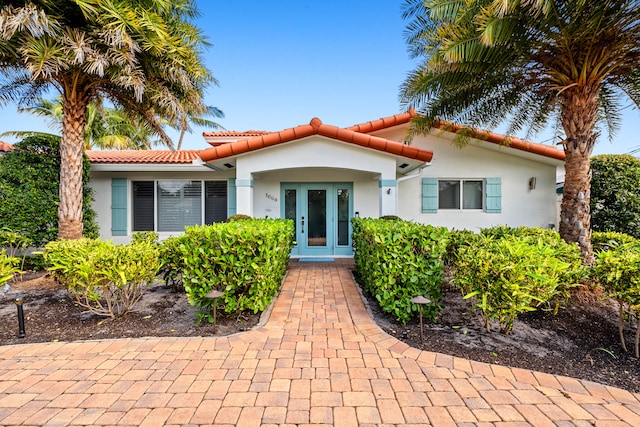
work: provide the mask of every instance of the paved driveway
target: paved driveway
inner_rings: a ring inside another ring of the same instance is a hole
[[[51,343],[0,347],[0,425],[236,425],[240,426],[291,425],[364,426],[368,425],[503,426],[533,425],[538,426],[640,426],[640,395],[607,386],[520,369],[511,369],[414,349],[381,331],[368,315],[348,269],[343,263],[293,263],[266,325],[232,337],[125,339],[70,343]]]

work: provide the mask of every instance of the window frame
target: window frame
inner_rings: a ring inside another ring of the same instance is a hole
[[[486,179],[480,178],[437,178],[437,211],[463,211],[478,212],[485,211],[486,207]],[[444,182],[457,182],[459,190],[457,207],[441,207],[441,196],[440,185]],[[464,206],[465,182],[479,182],[482,187],[482,192],[480,197],[481,207],[465,208]]]
[[[135,230],[136,219],[135,198],[134,192],[136,183],[153,183],[153,231],[161,234],[163,233],[167,234],[184,232],[184,228],[180,230],[159,230],[159,206],[160,198],[158,186],[161,181],[187,181],[191,183],[199,182],[200,202],[199,219],[197,224],[204,224],[207,217],[206,211],[207,199],[206,182],[225,182],[226,216],[228,218],[229,197],[230,193],[228,180],[224,179],[187,179],[132,179],[130,192],[131,198],[131,215],[129,219],[131,222],[131,230],[133,233],[144,230]],[[222,222],[222,220],[215,222]]]

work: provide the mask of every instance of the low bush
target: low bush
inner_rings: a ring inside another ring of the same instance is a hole
[[[143,231],[141,232],[136,232],[132,234],[132,243],[136,244],[137,243],[141,243],[158,244],[159,235],[155,232],[151,231]]]
[[[402,219],[396,215],[384,215],[379,218],[379,219],[383,220],[392,221],[402,221]]]
[[[467,246],[471,244],[478,238],[478,234],[468,230],[451,230],[450,233],[447,246],[446,251],[444,258],[446,264],[450,266],[453,265],[457,262],[459,250],[462,246]]]
[[[20,270],[17,266],[20,260],[14,257],[7,256],[6,252],[3,248],[0,252],[0,286],[3,286],[13,278],[15,274],[20,273]]]
[[[183,239],[182,235],[177,237],[170,237],[163,240],[160,249],[160,257],[162,262],[162,266],[159,272],[166,284],[168,285],[176,291],[184,291],[184,287],[182,283],[182,272],[184,268],[183,256],[180,247]]]
[[[598,281],[604,288],[609,297],[617,301],[619,309],[619,335],[621,344],[624,350],[627,351],[624,336],[624,329],[625,319],[636,319],[637,326],[635,338],[635,357],[640,359],[640,321],[639,317],[640,313],[640,241],[635,241],[619,244],[609,250],[600,251],[597,255],[597,260],[593,270]]]
[[[22,259],[20,265],[21,270],[25,268],[26,256],[26,251],[31,244],[31,239],[24,234],[14,231],[7,227],[3,227],[0,231],[0,246],[4,248],[8,249],[8,255],[11,257],[17,257],[20,255]]]
[[[78,240],[64,240],[47,243],[43,256],[48,269],[59,283],[63,284],[77,304],[98,315],[114,317],[129,312],[142,297],[145,291],[154,280],[161,266],[158,246],[143,238],[128,245],[119,245],[95,239],[80,239]]]
[[[596,253],[609,250],[623,244],[631,243],[637,241],[634,237],[624,233],[616,232],[593,232],[591,238],[591,242],[593,246],[593,251]]]
[[[441,287],[443,282],[444,268],[443,256],[446,250],[449,232],[444,228],[402,221],[390,221],[379,219],[352,218],[353,234],[354,260],[356,269],[364,288],[376,298],[382,310],[393,315],[396,319],[404,324],[418,313],[419,307],[409,301],[414,297],[421,295],[431,300],[431,304],[427,305],[423,308],[423,313],[428,319],[435,320],[440,309],[439,302],[442,298]]]
[[[213,322],[211,311],[214,301],[206,297],[207,293],[214,289],[221,291],[223,295],[214,302],[224,304],[224,312],[231,313],[243,310],[251,310],[255,313],[264,310],[270,303],[279,290],[286,268],[293,243],[294,228],[292,220],[274,219],[249,219],[202,226],[187,227],[184,235],[180,238],[179,247],[181,258],[178,262],[182,268],[182,282],[190,304],[198,307],[199,321],[206,319]]]
[[[244,220],[248,220],[252,219],[252,217],[248,215],[242,214],[235,214],[230,216],[229,216],[226,221],[227,222],[239,221]]]
[[[569,290],[580,282],[586,274],[577,245],[565,243],[557,233],[546,230],[519,230],[513,235],[506,233],[482,232],[471,244],[460,247],[453,282],[466,298],[471,298],[474,302],[474,308],[478,309],[486,330],[491,332],[491,320],[497,320],[503,333],[509,333],[517,316],[522,313],[540,308],[558,310],[560,304],[570,298]]]

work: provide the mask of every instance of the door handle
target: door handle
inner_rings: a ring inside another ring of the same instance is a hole
[[[304,234],[304,228],[305,220],[303,215],[301,218],[301,233]]]

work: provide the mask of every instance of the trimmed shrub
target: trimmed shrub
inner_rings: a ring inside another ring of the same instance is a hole
[[[435,320],[440,309],[439,302],[442,298],[441,287],[443,282],[444,268],[443,258],[447,245],[449,233],[445,228],[402,221],[390,221],[379,219],[352,218],[353,232],[354,260],[357,272],[365,290],[374,296],[384,311],[391,314],[399,321],[404,324],[419,312],[419,306],[409,301],[420,294],[433,302],[423,308],[423,313],[428,319]]]
[[[43,255],[48,269],[59,283],[63,284],[77,304],[98,315],[114,317],[128,313],[142,297],[149,285],[154,281],[161,264],[157,245],[143,239],[127,245],[119,245],[94,239],[81,239],[77,240],[64,240],[47,243]]]
[[[136,244],[137,243],[142,243],[157,244],[159,237],[158,233],[151,231],[143,231],[141,232],[136,232],[132,234],[132,243]]]
[[[614,232],[593,232],[591,238],[591,242],[593,246],[593,251],[596,253],[613,249],[623,244],[631,243],[637,241],[634,237],[624,233]]]
[[[466,298],[473,298],[474,308],[478,309],[486,330],[491,333],[491,320],[498,320],[502,333],[509,333],[513,327],[513,323],[519,314],[540,308],[558,310],[560,304],[568,299],[570,288],[576,286],[586,274],[577,245],[565,243],[557,233],[544,230],[519,230],[515,236],[504,233],[496,233],[499,237],[494,237],[492,232],[480,234],[471,244],[460,247],[456,263],[455,277],[453,282]]]
[[[385,216],[381,216],[379,219],[383,220],[394,221],[401,221],[403,220],[399,217],[395,215],[383,215]]]
[[[512,227],[504,225],[485,228],[480,231],[480,234],[484,236],[496,238],[513,237],[519,237],[523,238],[528,237],[549,236],[550,241],[555,241],[559,234],[554,230],[522,226],[518,227]]]
[[[292,220],[274,219],[249,219],[202,226],[187,227],[185,233],[180,239],[179,249],[181,254],[182,281],[190,304],[198,307],[199,322],[204,319],[213,322],[211,311],[214,301],[204,295],[215,288],[224,294],[215,301],[224,305],[224,312],[231,313],[244,310],[251,310],[255,313],[265,310],[279,290],[286,268],[292,247],[294,229]]]
[[[608,250],[603,250],[597,254],[597,262],[593,269],[595,276],[608,294],[608,297],[616,300],[619,308],[619,335],[621,344],[624,350],[627,351],[624,336],[624,327],[625,319],[634,317],[638,320],[635,338],[635,357],[640,359],[640,322],[638,318],[640,314],[640,241],[623,243]]]
[[[252,219],[252,217],[248,215],[242,214],[234,214],[227,218],[226,222],[230,222],[242,220],[248,220]]]

